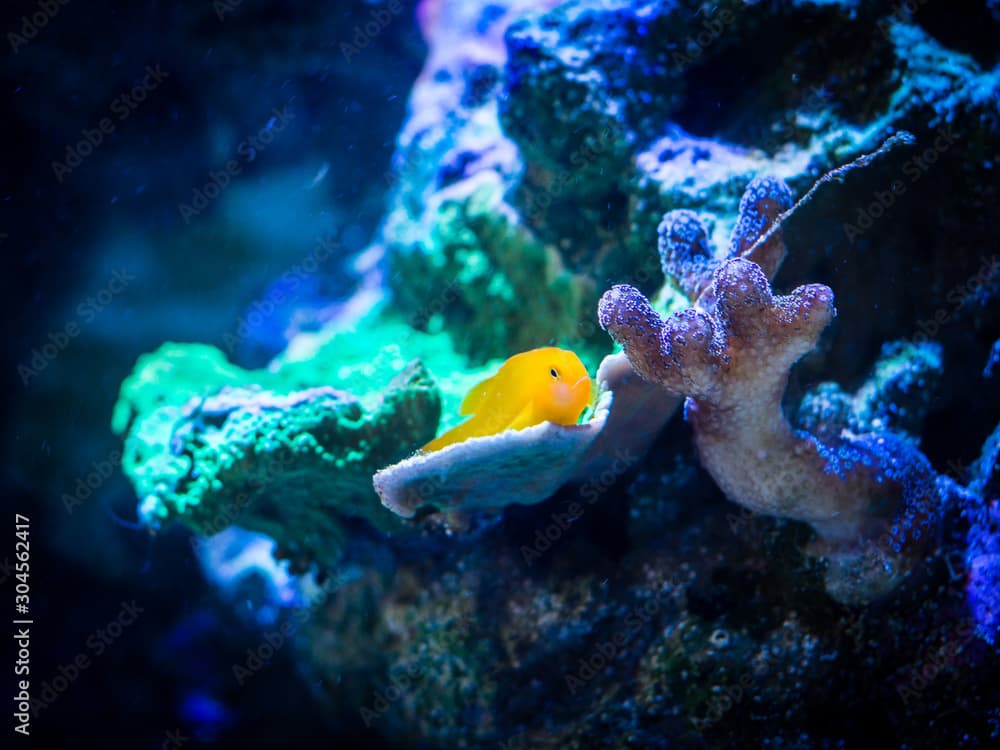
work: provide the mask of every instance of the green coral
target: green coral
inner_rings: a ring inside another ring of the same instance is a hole
[[[442,420],[445,428],[458,420],[459,404],[470,387],[495,369],[496,361],[474,370],[462,369],[463,357],[454,351],[447,336],[420,333],[383,310],[376,310],[351,329],[300,342],[263,370],[245,370],[229,362],[220,350],[207,345],[170,343],[140,358],[132,374],[122,384],[112,421],[114,431],[125,436],[123,468],[140,497],[140,514],[147,523],[158,526],[180,519],[201,534],[211,535],[234,523],[275,537],[284,553],[305,559],[333,563],[346,540],[344,520],[360,517],[384,532],[401,532],[409,527],[381,506],[371,484],[372,473],[407,456],[435,435]]]
[[[588,322],[592,320],[597,298],[594,285],[587,277],[568,271],[555,248],[535,239],[505,202],[499,186],[482,180],[463,183],[463,192],[450,194],[426,213],[419,229],[401,214],[389,219],[389,235],[397,238],[389,244],[392,290],[417,327],[433,331],[445,328],[452,334],[455,347],[477,363],[554,343],[570,346],[595,365],[608,346]]]
[[[125,434],[137,418],[165,406],[182,404],[192,397],[206,394],[225,385],[238,385],[248,382],[246,371],[229,362],[221,350],[209,345],[166,342],[154,352],[145,354],[139,358],[133,371],[123,382],[112,414],[112,431],[117,434]],[[262,386],[270,385],[271,373],[262,371],[252,380]]]

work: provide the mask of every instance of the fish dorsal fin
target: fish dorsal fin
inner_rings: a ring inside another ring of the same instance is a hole
[[[526,363],[531,363],[541,349],[536,349],[513,355],[502,364],[496,373],[480,382],[469,391],[460,405],[460,415],[468,415],[477,413],[484,405],[485,400],[499,388],[503,385],[503,379],[512,378],[516,379]]]
[[[459,413],[463,416],[474,414],[479,409],[483,402],[496,385],[495,381],[499,372],[481,381],[469,390],[461,403]]]

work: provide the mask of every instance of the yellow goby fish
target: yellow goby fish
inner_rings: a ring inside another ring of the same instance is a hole
[[[591,381],[586,369],[574,352],[546,346],[511,356],[493,376],[479,383],[468,392],[460,407],[460,415],[470,415],[469,419],[426,444],[421,450],[426,452],[435,451],[470,438],[497,434],[508,429],[518,430],[548,421],[563,425],[575,425],[591,399]]]

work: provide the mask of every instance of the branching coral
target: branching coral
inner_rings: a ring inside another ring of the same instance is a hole
[[[792,208],[792,196],[788,187],[782,180],[765,175],[750,182],[740,202],[737,221],[732,234],[729,251],[729,257],[743,257],[757,263],[769,279],[773,277],[786,256],[786,249],[780,226],[763,241],[757,244],[781,214]],[[695,212],[681,209],[667,213],[660,224],[658,246],[661,263],[665,275],[676,282],[689,299],[695,300],[711,290],[712,274],[724,260],[713,257],[707,231]]]
[[[468,441],[438,455],[416,456],[376,473],[373,482],[385,506],[408,518],[424,505],[446,511],[453,524],[461,517],[456,511],[495,508],[513,503],[532,504],[543,500],[568,480],[586,481],[617,462],[629,465],[640,456],[675,409],[678,400],[659,397],[655,389],[637,378],[621,354],[604,358],[597,379],[608,399],[585,426],[566,428],[550,425]],[[732,251],[761,261],[772,275],[785,257],[785,246],[780,229],[758,242],[782,212],[793,206],[789,188],[779,179],[766,177],[753,180],[742,199],[731,245]],[[712,256],[705,229],[695,213],[679,209],[666,215],[660,227],[660,252],[664,273],[673,278],[690,301],[705,297],[713,271],[722,261]]]
[[[829,593],[844,603],[864,602],[889,592],[912,569],[943,502],[944,491],[928,461],[908,441],[890,432],[850,433],[820,436],[792,428],[780,405],[792,365],[815,347],[820,335],[836,315],[832,290],[820,284],[800,286],[787,296],[774,296],[762,266],[742,256],[716,264],[708,253],[708,244],[696,218],[668,214],[661,226],[661,254],[665,272],[677,278],[688,293],[699,297],[696,306],[662,319],[637,289],[617,285],[604,295],[599,306],[600,324],[622,345],[636,372],[673,395],[687,395],[686,411],[703,464],[730,499],[754,511],[811,523],[821,538],[812,551],[830,559],[826,582]],[[773,273],[783,254],[775,234],[762,235],[782,201],[763,205],[760,221],[742,221],[769,191],[756,190],[762,183],[748,190],[732,250],[750,248]],[[764,236],[764,242],[745,242],[752,235]]]

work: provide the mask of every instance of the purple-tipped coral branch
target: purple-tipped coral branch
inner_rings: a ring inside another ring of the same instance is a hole
[[[811,551],[830,560],[826,581],[829,594],[846,603],[861,603],[885,594],[898,584],[921,557],[923,542],[943,503],[944,491],[928,461],[908,441],[889,431],[855,434],[845,430],[823,437],[793,428],[783,414],[781,403],[791,366],[815,347],[820,335],[836,315],[832,290],[820,284],[800,286],[787,296],[774,296],[762,266],[742,256],[713,262],[698,218],[672,211],[661,225],[660,247],[664,268],[697,303],[663,320],[639,291],[629,286],[615,286],[602,297],[599,307],[600,323],[621,346],[637,373],[673,395],[688,396],[686,411],[703,464],[730,499],[754,511],[810,523],[821,537]],[[774,182],[754,181],[743,200],[731,251],[757,251],[772,274],[785,254],[779,232],[767,230],[786,200]],[[760,207],[760,221],[744,222],[754,206]],[[745,241],[768,233],[766,242]],[[709,284],[701,280],[713,265]]]
[[[742,257],[760,264],[768,278],[772,278],[785,258],[786,248],[778,220],[792,205],[791,191],[783,181],[774,177],[766,176],[753,179],[748,186],[740,202],[738,215],[729,250],[730,257]],[[713,257],[707,231],[695,211],[680,209],[666,213],[658,228],[658,249],[664,274],[675,282],[690,300],[700,307],[704,296],[711,293],[712,274],[724,260]],[[761,241],[766,232],[767,240]]]

